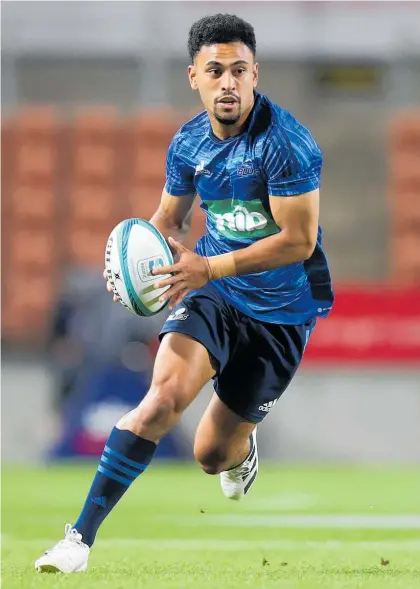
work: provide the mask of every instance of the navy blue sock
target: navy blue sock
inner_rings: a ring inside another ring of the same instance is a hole
[[[127,430],[121,430],[114,427],[105,446],[96,474],[80,516],[74,526],[82,536],[83,542],[90,546],[93,544],[98,528],[132,483],[147,467],[151,461],[157,446],[154,442],[146,440]]]

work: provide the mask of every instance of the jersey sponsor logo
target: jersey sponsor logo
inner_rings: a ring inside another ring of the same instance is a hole
[[[234,232],[251,232],[266,227],[268,220],[262,213],[254,211],[249,211],[243,206],[237,205],[232,212],[221,214],[215,214],[216,222],[216,229],[223,231],[229,229]]]
[[[204,175],[208,176],[212,173],[209,170],[204,167],[204,160],[201,160],[200,164],[198,164],[195,168],[195,174],[196,176],[200,175]]]
[[[186,320],[189,315],[185,307],[180,307],[182,308],[177,309],[170,314],[167,320],[167,321],[174,320]]]
[[[264,403],[263,404],[259,406],[259,411],[261,411],[267,413],[273,408],[277,401],[277,399],[275,399],[275,400]]]
[[[207,208],[206,213],[214,224],[214,228],[220,236],[224,236],[231,239],[252,238],[262,237],[278,233],[279,229],[260,199],[243,200],[228,198],[230,199],[210,200],[203,200]]]

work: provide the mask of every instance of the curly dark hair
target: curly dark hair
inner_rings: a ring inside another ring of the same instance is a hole
[[[222,43],[243,42],[251,51],[255,57],[256,51],[256,41],[253,27],[249,23],[234,15],[220,13],[213,15],[204,17],[194,23],[190,28],[188,40],[188,49],[192,64],[195,57],[202,47]]]

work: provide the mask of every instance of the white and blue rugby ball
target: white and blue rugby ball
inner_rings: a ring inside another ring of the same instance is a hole
[[[152,270],[158,266],[165,266],[174,264],[172,253],[163,236],[151,223],[139,218],[133,218],[121,222],[112,231],[107,242],[105,254],[105,267],[107,271],[109,281],[112,285],[114,292],[120,303],[134,313],[141,316],[149,316],[157,314],[167,305],[168,301],[160,302],[159,298],[169,287],[154,289],[155,283],[170,275],[152,276]]]

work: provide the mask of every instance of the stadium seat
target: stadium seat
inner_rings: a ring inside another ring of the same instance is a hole
[[[413,110],[413,111],[403,113],[397,116],[390,128],[389,141],[391,153],[403,151],[406,152],[420,152],[420,110]]]
[[[55,294],[55,287],[50,273],[18,273],[9,276],[5,288],[5,294],[2,304],[2,335],[10,340],[22,343],[29,342],[42,342],[45,338],[48,322]]]
[[[134,162],[133,177],[135,182],[142,182],[146,183],[150,182],[155,183],[161,181],[162,189],[165,182],[165,174],[167,149],[161,146],[149,146],[146,144],[139,144],[134,152]]]
[[[76,224],[85,222],[87,225],[97,223],[103,224],[107,222],[111,224],[118,219],[118,215],[115,210],[116,206],[117,196],[113,190],[109,188],[86,185],[75,186],[70,192],[69,199],[69,214],[72,223]]]
[[[401,234],[415,230],[420,234],[420,191],[414,189],[410,190],[402,190],[392,196],[390,202],[391,217],[390,222],[391,228],[394,234]]]
[[[420,284],[420,231],[413,230],[393,237],[390,244],[391,248],[390,254],[391,264],[391,276],[394,281],[396,277],[403,277],[405,283],[415,284]]]
[[[74,145],[74,157],[73,173],[75,182],[97,181],[101,183],[113,183],[116,174],[117,154],[115,147],[112,143],[108,144],[83,143]]]
[[[127,192],[127,196],[129,207],[129,217],[140,217],[148,220],[156,211],[159,205],[164,184],[161,178],[156,181],[144,183],[133,183],[129,188]]]
[[[42,106],[25,106],[20,108],[12,117],[12,123],[16,128],[20,140],[37,139],[42,139],[54,137],[57,133],[61,125],[59,114],[53,106],[44,105]]]
[[[420,150],[418,154],[401,151],[402,152],[395,153],[390,160],[389,165],[389,171],[391,182],[420,182]]]
[[[57,157],[57,149],[55,145],[50,143],[25,142],[27,143],[18,142],[16,149],[16,177],[18,182],[36,181],[40,179],[44,180],[52,178],[55,170]]]
[[[39,186],[28,183],[20,185],[11,190],[10,201],[10,210],[11,214],[14,218],[13,220],[20,224],[25,223],[33,225],[35,223],[41,224],[52,223],[55,213],[55,195],[50,186]]]
[[[1,183],[2,205],[8,200],[10,184],[14,174],[15,162],[15,153],[16,131],[10,120],[2,121],[1,132]]]
[[[56,240],[52,230],[48,231],[43,230],[25,229],[15,229],[10,238],[9,246],[10,250],[9,255],[10,266],[17,272],[23,271],[37,273],[40,269],[44,272],[51,272],[54,263],[56,259],[55,251],[56,245]]]
[[[133,134],[133,138],[141,142],[146,142],[148,146],[159,146],[167,149],[171,140],[183,122],[177,112],[169,108],[148,108],[127,119],[127,123]]]
[[[389,137],[389,196],[390,226],[390,263],[392,280],[406,285],[420,284],[420,109],[398,115],[391,126]]]
[[[98,106],[96,107],[79,109],[74,119],[72,126],[72,131],[76,141],[91,142],[106,142],[115,140],[119,125],[119,119],[117,109],[111,106]]]
[[[72,265],[89,268],[97,268],[98,271],[103,270],[104,265],[105,249],[108,237],[114,226],[105,225],[100,229],[93,231],[88,228],[75,228],[70,227],[68,234],[68,251],[66,261]]]

